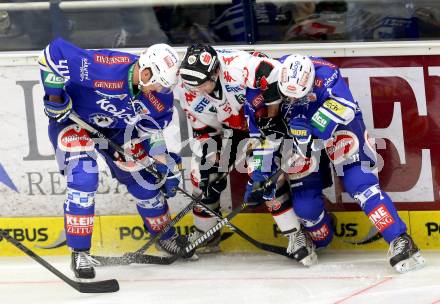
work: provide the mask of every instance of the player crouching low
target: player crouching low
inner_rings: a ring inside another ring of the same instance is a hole
[[[246,153],[245,139],[249,139],[251,131],[244,114],[245,110],[243,106],[246,93],[246,87],[253,87],[261,81],[253,80],[263,76],[268,67],[274,60],[242,51],[222,49],[216,50],[208,45],[197,44],[188,47],[180,68],[180,82],[175,88],[174,93],[188,117],[188,121],[192,128],[195,141],[191,169],[191,178],[195,195],[203,194],[202,202],[209,206],[212,210],[219,211],[220,207],[220,196],[226,187],[226,179],[221,177],[229,168],[240,165]],[[290,203],[290,191],[286,180],[281,178],[270,190],[270,197],[254,193],[251,200],[250,195],[254,189],[248,187],[248,191],[245,198],[251,206],[265,203],[282,233],[290,239],[288,250],[291,257],[306,265],[314,264],[312,243],[306,243],[308,237],[301,228],[297,217]],[[195,239],[212,227],[217,223],[217,219],[196,207],[193,211],[195,230],[191,236]],[[219,251],[220,233],[216,233],[205,245],[196,252],[207,253]],[[255,71],[255,75],[251,74],[246,76],[245,71]],[[257,179],[256,174],[251,174],[250,178]]]
[[[407,227],[398,214],[393,202],[387,193],[380,188],[379,181],[373,170],[376,164],[375,153],[368,141],[368,136],[359,105],[352,95],[337,66],[321,58],[307,56],[299,54],[285,55],[279,59],[281,63],[278,76],[278,89],[283,101],[281,107],[285,109],[285,121],[289,128],[298,151],[302,151],[304,147],[315,147],[316,151],[326,152],[335,169],[336,174],[341,177],[345,190],[359,205],[389,244],[389,262],[398,272],[402,273],[417,269],[424,265],[425,261],[415,243],[407,232]],[[307,219],[311,221],[322,222],[318,215],[323,214],[325,219],[325,211],[322,203],[313,204],[309,203],[294,209],[302,219],[300,208],[304,210],[304,214],[313,214],[317,217]],[[331,225],[327,225],[326,229],[327,235],[333,234]],[[312,186],[309,191],[314,191]]]
[[[137,201],[137,210],[151,236],[157,234],[170,222],[170,217],[167,197],[175,196],[180,180],[180,172],[177,166],[180,162],[180,156],[169,154],[161,131],[170,123],[173,112],[173,95],[170,89],[177,82],[178,56],[173,48],[165,44],[157,44],[150,47],[139,56],[123,52],[108,50],[84,50],[62,39],[56,39],[46,47],[39,59],[42,81],[45,93],[44,98],[45,112],[49,119],[48,124],[49,138],[56,152],[56,159],[61,170],[67,179],[67,195],[64,205],[64,216],[67,245],[72,249],[72,269],[77,278],[95,278],[94,262],[90,255],[95,209],[95,195],[98,187],[99,175],[97,160],[98,153],[102,156],[110,169],[113,177],[126,186],[128,191]],[[142,161],[154,158],[156,170],[163,178],[154,175],[142,165],[126,159],[106,143],[96,144],[87,131],[68,118],[72,110],[82,119]],[[187,237],[178,235],[175,229],[171,227],[158,242],[158,247],[169,254],[179,254],[188,242]],[[184,256],[189,258],[194,251]]]

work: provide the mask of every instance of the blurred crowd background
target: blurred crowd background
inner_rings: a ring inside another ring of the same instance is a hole
[[[145,47],[153,43],[165,42],[175,46],[184,45],[197,41],[221,45],[240,44],[270,44],[314,42],[396,41],[405,40],[435,40],[440,38],[440,0],[368,0],[322,1],[285,0],[271,1],[254,0],[196,1],[170,0],[162,1],[166,5],[156,5],[159,1],[130,1],[136,5],[128,6],[124,0],[117,1],[95,0],[86,1],[95,4],[92,8],[83,5],[85,1],[61,0],[42,1],[36,0],[2,0],[0,4],[0,51],[35,50],[43,48],[54,37],[61,36],[84,48],[118,48]],[[74,4],[78,5],[62,6],[66,3]]]

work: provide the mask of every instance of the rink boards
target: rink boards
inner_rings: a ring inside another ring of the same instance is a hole
[[[63,255],[69,252],[66,245],[62,217],[47,217],[45,218],[0,218],[0,228],[7,229],[11,235],[39,254],[44,255]],[[93,253],[98,254],[114,254],[118,255],[138,249],[149,240],[149,234],[145,232],[139,217],[134,215],[126,216],[96,216],[93,237]],[[388,245],[381,239],[372,238],[367,244],[357,245],[351,244],[367,238],[369,234],[374,235],[373,226],[362,212],[335,212],[337,220],[336,234],[329,249],[338,250],[388,250]],[[400,211],[399,214],[406,223],[413,238],[421,249],[440,249],[440,211]],[[262,213],[248,213],[239,215],[231,222],[260,242],[286,246],[287,240],[277,229],[270,214]],[[223,228],[222,252],[257,252],[260,251],[227,228]],[[10,256],[21,255],[20,251],[2,239],[0,243],[0,256]],[[192,216],[188,215],[176,226],[181,234],[188,234],[192,228]],[[155,251],[154,246],[150,250],[151,254]]]
[[[341,71],[362,110],[364,120],[371,137],[376,138],[376,148],[383,162],[379,177],[382,189],[386,191],[395,203],[415,240],[422,249],[440,249],[440,243],[440,115],[440,42],[336,44],[298,44],[270,46],[251,46],[255,49],[267,52],[275,57],[294,51],[325,57],[341,67]],[[54,159],[54,153],[47,136],[47,119],[44,115],[42,101],[43,91],[39,81],[39,71],[36,62],[37,53],[0,54],[0,89],[2,96],[0,115],[2,144],[0,148],[0,229],[11,229],[11,235],[41,254],[57,255],[67,253],[63,231],[63,203],[65,199],[65,179],[59,172]],[[120,254],[140,247],[149,239],[142,227],[140,218],[136,215],[136,203],[127,193],[126,189],[110,178],[110,173],[100,159],[100,180],[97,197],[97,215],[95,219],[94,248],[97,252]],[[329,210],[335,213],[339,219],[334,240],[330,248],[363,250],[388,248],[382,239],[356,246],[350,243],[365,239],[374,234],[369,221],[336,181],[334,186],[327,190],[326,195],[329,201]],[[271,216],[266,213],[248,213],[239,216],[232,222],[259,241],[276,244],[285,244],[286,240],[276,230]],[[176,100],[172,124],[164,133],[170,147],[178,150],[192,135],[182,110]],[[250,252],[257,250],[235,235],[224,234],[226,238],[222,243],[222,250]],[[238,187],[233,180],[234,190],[228,188],[222,195],[222,208],[229,211],[240,202],[242,187]],[[190,191],[189,172],[189,160],[192,154],[187,145],[180,150],[186,167],[184,188]],[[169,201],[173,214],[189,202],[179,195]],[[0,255],[15,255],[19,253],[2,239],[0,245]],[[181,232],[185,234],[189,232],[193,220],[189,217],[184,219],[180,227]],[[241,46],[243,50],[250,46]]]

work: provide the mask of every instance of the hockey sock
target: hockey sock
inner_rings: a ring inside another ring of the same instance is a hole
[[[91,240],[93,231],[94,219],[94,207],[95,205],[94,200],[95,192],[88,192],[80,191],[69,188],[67,188],[67,198],[64,205],[64,222],[66,234],[67,246],[77,249],[87,249],[91,248]]]

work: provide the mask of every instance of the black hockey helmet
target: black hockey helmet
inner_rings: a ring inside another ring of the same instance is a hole
[[[198,86],[209,80],[216,81],[216,73],[219,66],[219,61],[217,53],[214,48],[208,45],[202,44],[194,44],[188,48],[182,61],[179,72],[184,83],[190,86]]]

